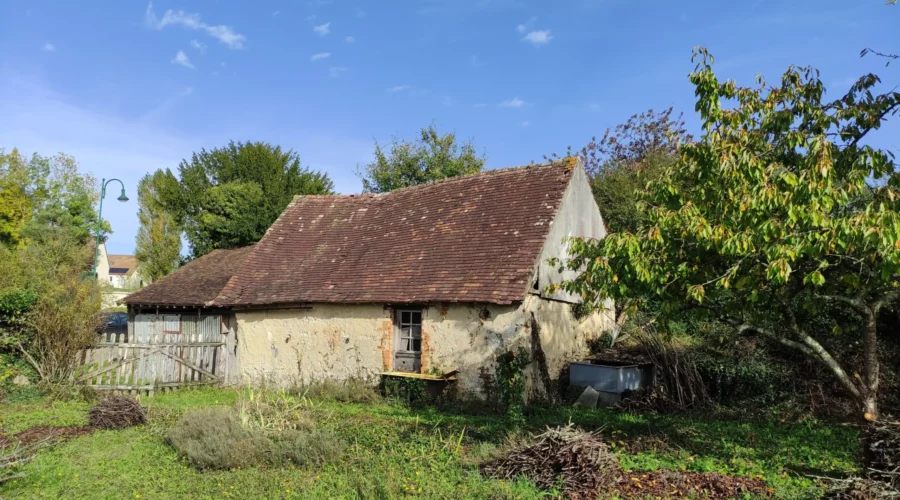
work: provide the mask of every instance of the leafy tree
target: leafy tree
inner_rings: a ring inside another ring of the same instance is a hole
[[[21,231],[32,215],[32,200],[28,192],[29,180],[27,165],[17,150],[13,149],[11,153],[7,155],[0,151],[0,243],[8,247],[17,247],[22,243],[21,236]]]
[[[258,240],[265,232],[270,224],[260,211],[260,207],[264,206],[265,195],[258,184],[251,182],[233,182],[211,188],[207,193],[205,210],[198,219],[198,227],[213,240],[221,242],[225,248],[243,246],[246,242]]]
[[[42,233],[48,228],[54,228],[70,232],[77,240],[88,242],[97,229],[97,213],[95,209],[99,198],[96,179],[90,175],[80,173],[75,159],[69,155],[59,154],[53,157],[45,157],[35,154],[30,162],[34,178],[33,198],[34,214],[24,230],[27,237],[40,238]],[[107,221],[101,223],[101,236],[110,233],[111,229]]]
[[[369,193],[382,193],[405,187],[421,184],[455,176],[474,174],[481,171],[485,162],[485,157],[478,155],[475,147],[470,141],[459,146],[453,133],[440,135],[433,124],[427,128],[421,129],[419,137],[415,142],[402,141],[393,137],[388,153],[376,141],[374,161],[366,166],[364,172],[357,172],[363,183],[363,191]]]
[[[636,232],[615,233],[601,241],[573,240],[568,267],[585,271],[564,287],[583,294],[587,301],[652,297],[663,305],[661,321],[688,310],[714,316],[732,325],[738,333],[758,333],[821,362],[855,399],[866,419],[878,418],[877,398],[879,381],[877,313],[898,298],[900,262],[900,179],[891,153],[868,146],[862,140],[900,107],[900,93],[872,94],[879,78],[866,74],[840,100],[825,101],[825,89],[815,70],[789,68],[778,86],[769,86],[760,78],[758,88],[744,88],[730,81],[720,82],[712,70],[713,59],[701,48],[694,53],[699,62],[689,78],[696,88],[697,108],[704,124],[702,140],[681,146],[679,159],[644,194],[648,218]],[[820,317],[850,313],[858,319],[849,335],[859,340],[864,374],[847,371],[821,343]]]
[[[231,143],[227,146],[195,153],[190,160],[183,160],[179,166],[180,183],[176,186],[167,186],[159,192],[164,206],[177,225],[183,227],[195,258],[218,248],[231,248],[256,243],[289,203],[297,195],[330,194],[334,185],[326,174],[312,171],[301,167],[299,156],[292,150],[284,151],[279,147],[260,142]]]
[[[26,245],[12,250],[0,247],[0,354],[15,354],[28,362],[43,381],[56,383],[68,381],[71,374],[78,364],[80,351],[96,340],[96,329],[102,320],[97,313],[101,310],[99,284],[96,280],[84,279],[84,272],[91,267],[92,248],[75,232],[62,227],[46,226],[39,239],[29,239]]]
[[[97,227],[97,214],[95,208],[98,197],[95,178],[79,172],[77,163],[73,157],[63,154],[47,158],[36,153],[28,161],[15,149],[8,155],[0,155],[0,235],[0,239],[8,246],[24,245],[23,239],[42,239],[45,231],[70,231],[75,238],[88,242]],[[105,234],[110,232],[110,225],[104,221],[100,230]]]
[[[142,178],[138,186],[138,215],[139,227],[136,239],[136,259],[138,260],[142,276],[152,282],[165,276],[177,268],[181,258],[181,237],[182,231],[164,205],[161,192],[178,190],[178,180],[169,172],[160,170]]]
[[[639,192],[648,182],[654,182],[665,168],[676,162],[678,145],[693,140],[684,127],[682,115],[673,116],[673,108],[656,113],[652,110],[631,116],[626,122],[606,131],[599,141],[595,136],[580,152],[586,171],[590,175],[592,191],[603,213],[604,221],[610,232],[635,231],[646,217],[639,202]]]

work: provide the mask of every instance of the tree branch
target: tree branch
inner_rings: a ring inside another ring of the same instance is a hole
[[[733,325],[739,334],[744,334],[748,332],[756,332],[781,344],[792,348],[798,350],[811,357],[815,356],[815,353],[802,343],[796,342],[779,335],[767,329],[744,323],[737,325]]]
[[[22,345],[22,344],[17,342],[16,346],[24,356],[27,361],[34,367],[42,381],[46,378],[41,367],[26,349]]]

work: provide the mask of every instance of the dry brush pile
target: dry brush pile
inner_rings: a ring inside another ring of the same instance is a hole
[[[551,489],[561,483],[562,493],[571,498],[594,498],[603,485],[614,482],[619,471],[619,462],[596,433],[590,433],[574,428],[571,424],[567,426],[551,429],[535,437],[536,441],[533,445],[514,450],[504,457],[482,464],[481,469],[483,473],[496,479],[513,479],[520,476],[527,478],[543,489]]]
[[[138,401],[127,396],[111,395],[103,399],[90,409],[88,421],[90,426],[99,429],[119,429],[147,423],[147,411]]]
[[[546,491],[559,488],[563,496],[574,499],[614,498],[702,498],[713,499],[738,498],[748,495],[759,498],[769,495],[765,482],[759,479],[713,473],[691,473],[661,470],[652,472],[624,472],[617,458],[598,434],[577,429],[570,425],[554,428],[534,437],[534,444],[514,449],[504,456],[481,464],[481,472],[488,477],[507,480],[524,477]]]

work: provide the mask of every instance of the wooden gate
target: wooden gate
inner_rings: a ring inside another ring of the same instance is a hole
[[[82,369],[75,375],[75,379],[99,390],[150,391],[189,385],[217,384],[223,381],[222,368],[223,351],[222,332],[222,317],[218,315],[148,315],[135,315],[133,323],[129,325],[129,336],[120,337],[124,342],[101,342],[85,351]]]

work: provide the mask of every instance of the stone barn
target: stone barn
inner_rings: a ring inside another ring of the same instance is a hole
[[[498,355],[525,347],[533,356],[526,373],[530,395],[545,394],[570,362],[587,354],[588,343],[614,326],[612,307],[581,317],[573,311],[580,298],[547,286],[569,277],[548,263],[548,258],[566,258],[565,237],[604,238],[606,230],[580,161],[569,159],[545,164],[497,170],[376,194],[295,197],[257,245],[233,250],[218,250],[187,264],[169,276],[124,299],[133,319],[182,314],[220,316],[230,382],[285,386],[327,380],[339,381],[354,378],[376,381],[383,373],[455,374],[460,392],[488,396]]]

